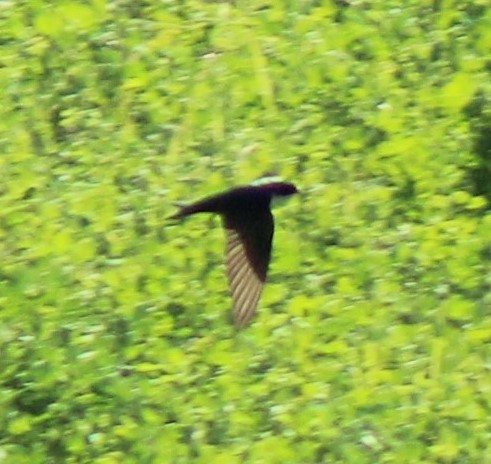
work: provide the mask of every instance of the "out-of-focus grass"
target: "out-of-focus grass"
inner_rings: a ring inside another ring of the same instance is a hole
[[[1,6],[0,109],[0,461],[9,463],[112,462],[312,463],[316,462],[484,463],[489,455],[491,303],[489,268],[491,225],[489,210],[489,12],[484,1],[451,4],[339,2],[284,4],[277,2],[60,2],[55,5],[18,1]],[[196,217],[179,226],[165,222],[176,201],[198,198],[253,179],[273,170],[298,184],[302,194],[274,212],[277,224],[270,278],[253,325],[238,334],[228,324],[229,299],[222,261],[223,237],[219,219]]]

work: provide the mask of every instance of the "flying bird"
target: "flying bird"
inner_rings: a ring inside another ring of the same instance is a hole
[[[255,313],[266,278],[271,255],[272,240],[274,231],[274,221],[270,207],[272,199],[276,197],[287,197],[297,193],[297,188],[292,183],[286,182],[276,177],[267,177],[245,186],[237,187],[195,202],[185,206],[180,206],[180,210],[168,219],[176,220],[198,213],[215,213],[221,216],[226,235],[226,264],[228,281],[233,301],[233,320],[236,327],[240,328],[246,325]]]

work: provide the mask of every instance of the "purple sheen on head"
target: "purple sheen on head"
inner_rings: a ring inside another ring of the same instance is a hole
[[[292,195],[298,193],[296,186],[291,183],[285,182],[281,182],[283,183],[279,183],[274,186],[274,193],[275,195],[286,196]]]
[[[289,196],[298,193],[297,188],[292,183],[283,181],[282,177],[274,176],[269,177],[265,177],[258,179],[250,184],[251,186],[263,188],[268,191],[274,196]]]
[[[293,184],[285,182],[276,182],[272,183],[263,185],[263,188],[270,192],[273,197],[286,197],[298,193],[297,188]]]

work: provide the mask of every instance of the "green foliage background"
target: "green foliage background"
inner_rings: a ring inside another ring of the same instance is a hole
[[[0,257],[0,463],[330,463],[491,463],[491,238],[491,107],[491,10],[487,1],[200,1],[7,1],[0,2]],[[277,227],[274,258],[259,313],[250,327],[236,334],[227,322],[229,300],[222,261],[223,234],[218,220],[200,216],[174,227],[165,222],[175,201],[192,199],[255,179],[269,170],[297,183],[303,194],[276,210]]]

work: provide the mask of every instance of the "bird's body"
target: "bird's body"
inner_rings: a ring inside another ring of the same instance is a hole
[[[227,239],[226,254],[226,265],[229,284],[234,304],[233,309],[234,322],[236,326],[241,327],[247,324],[255,312],[266,278],[271,255],[271,247],[274,230],[274,222],[270,207],[272,197],[279,196],[285,197],[297,193],[296,187],[292,184],[276,179],[262,179],[259,183],[235,188],[182,207],[171,219],[180,219],[190,215],[204,212],[211,213],[216,213],[221,216]]]

